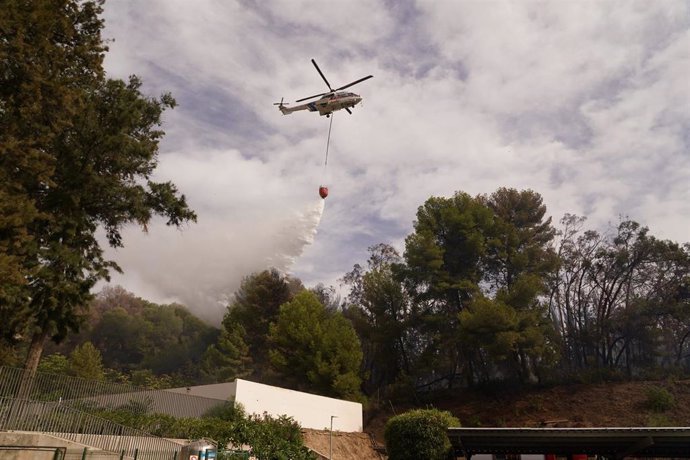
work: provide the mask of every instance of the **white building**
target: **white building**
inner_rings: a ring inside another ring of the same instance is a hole
[[[241,404],[247,413],[261,415],[266,413],[272,416],[286,415],[291,417],[304,428],[319,429],[328,429],[332,426],[334,431],[353,432],[361,432],[363,428],[362,405],[358,403],[301,392],[253,382],[237,378],[234,382],[170,389],[165,391],[188,394],[194,396],[233,401]]]

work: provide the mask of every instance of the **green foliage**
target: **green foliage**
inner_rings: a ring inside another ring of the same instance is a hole
[[[469,383],[490,378],[500,369],[524,381],[540,378],[540,372],[554,361],[555,354],[553,329],[539,297],[546,292],[546,278],[557,266],[557,257],[549,245],[555,234],[540,196],[536,192],[502,188],[491,195],[473,198],[459,191],[451,198],[430,198],[418,209],[414,233],[406,238],[405,263],[398,271],[416,304],[419,327],[419,342],[423,347],[419,359],[427,368],[417,365],[426,374],[446,375],[449,386],[461,368]]]
[[[254,416],[250,417],[250,423],[248,443],[251,447],[251,454],[259,460],[311,460],[316,458],[303,444],[303,439],[300,427],[292,418],[287,416],[273,417],[268,414],[262,417]]]
[[[380,244],[369,248],[370,254],[367,271],[357,264],[342,280],[352,288],[347,299],[348,306],[343,313],[352,323],[362,344],[363,356],[363,372],[365,380],[365,389],[372,393],[394,384],[403,376],[409,376],[414,369],[413,364],[416,357],[414,346],[415,320],[412,310],[412,302],[403,285],[395,276],[394,269],[402,260],[395,249],[387,245]]]
[[[671,393],[664,388],[658,387],[649,387],[646,392],[646,402],[645,404],[647,408],[655,412],[664,412],[673,408],[676,404],[675,399]]]
[[[131,385],[142,388],[153,389],[163,389],[175,387],[177,382],[174,381],[174,379],[167,375],[157,376],[151,369],[142,369],[138,370],[132,371],[131,376]]]
[[[4,39],[0,41],[0,147],[0,196],[10,219],[0,219],[0,271],[9,276],[0,278],[3,313],[7,310],[10,326],[2,333],[13,338],[22,332],[32,337],[25,367],[35,371],[46,337],[58,342],[81,326],[93,286],[118,266],[106,258],[96,235],[97,228],[102,228],[110,246],[122,246],[121,228],[130,223],[147,224],[154,215],[165,216],[168,224],[177,226],[197,218],[172,183],[157,183],[150,180],[157,163],[158,143],[164,133],[160,129],[162,112],[176,104],[168,94],[154,100],[140,93],[141,81],[133,75],[128,82],[106,78],[102,65],[106,48],[101,39],[101,1],[39,0],[30,2],[10,2],[3,6],[0,18]]]
[[[38,371],[43,372],[50,374],[63,374],[65,375],[69,373],[70,362],[67,357],[59,353],[55,353],[42,357],[38,367]]]
[[[671,420],[668,416],[664,414],[655,413],[651,414],[647,417],[647,422],[646,427],[667,427],[680,426]]]
[[[270,342],[272,346],[270,353],[271,361],[276,371],[288,381],[293,387],[326,395],[355,400],[361,400],[359,371],[362,358],[360,343],[350,322],[339,312],[327,311],[313,292],[303,290],[291,301],[281,306],[277,321],[270,327]]]
[[[460,357],[464,354],[457,333],[458,315],[480,291],[479,284],[483,277],[483,259],[486,255],[488,238],[493,232],[494,221],[491,210],[465,193],[458,192],[451,198],[429,198],[418,210],[413,233],[406,238],[404,258],[407,265],[401,267],[400,272],[406,286],[419,311],[417,319],[421,336],[419,342],[421,350],[417,368],[425,374],[434,373],[447,376],[448,383],[451,387],[460,365]]]
[[[243,327],[238,324],[233,324],[229,328],[224,328],[220,335],[216,344],[210,345],[204,354],[201,366],[203,374],[216,382],[223,382],[232,381],[238,378],[243,378],[251,373],[252,361],[249,352],[249,348],[244,339],[245,335]]]
[[[497,361],[502,361],[510,358],[516,351],[520,335],[518,331],[518,314],[514,309],[500,302],[496,302],[482,298],[475,301],[471,306],[460,313],[459,334],[469,347],[485,350],[490,358]]]
[[[240,420],[246,417],[245,411],[242,405],[239,403],[229,401],[212,408],[204,414],[204,417],[220,419],[226,421],[235,421]]]
[[[218,442],[220,446],[231,445],[249,445],[251,454],[259,460],[273,460],[278,459],[293,460],[310,460],[314,458],[304,446],[300,427],[291,417],[254,416],[246,416],[242,407],[229,402],[214,409],[201,418],[177,418],[167,415],[149,412],[145,404],[133,403],[116,409],[90,408],[89,412],[117,423],[163,437],[189,439],[209,438]]]
[[[208,359],[216,365],[216,378],[222,380],[230,377],[251,374],[254,379],[265,380],[270,376],[270,365],[268,339],[270,324],[277,319],[280,306],[291,299],[295,293],[303,288],[299,281],[280,274],[277,270],[273,269],[254,274],[244,279],[225,315],[223,322],[221,341],[209,353]],[[223,363],[218,354],[226,354],[227,362]],[[207,366],[206,372],[211,372],[211,366]]]
[[[523,297],[521,302],[510,304],[521,309],[529,306],[538,293],[545,291],[544,277],[553,272],[557,265],[557,256],[549,245],[555,235],[555,230],[551,225],[551,217],[545,218],[546,208],[540,195],[532,190],[521,190],[502,187],[489,196],[482,196],[478,199],[492,210],[495,218],[493,231],[489,238],[486,263],[487,267],[487,277],[496,287],[511,291],[518,280],[526,275],[532,275],[531,280],[534,287],[523,293],[531,291],[533,296]]]
[[[384,435],[389,460],[416,460],[420,459],[439,460],[446,460],[452,448],[446,432],[447,428],[460,426],[459,420],[446,411],[440,411],[436,409],[417,409],[390,418],[386,424]]]
[[[91,342],[86,342],[79,346],[70,354],[69,363],[69,373],[74,376],[86,379],[99,381],[104,380],[105,376],[100,352],[95,348]]]
[[[218,330],[204,323],[179,304],[159,305],[145,301],[120,288],[107,288],[100,292],[92,304],[93,313],[90,318],[88,329],[75,340],[90,339],[102,353],[104,366],[119,372],[129,373],[148,369],[152,375],[169,375],[173,381],[184,383],[199,380],[201,374],[198,363],[202,360],[205,349],[217,338]],[[144,387],[151,385],[143,382]]]

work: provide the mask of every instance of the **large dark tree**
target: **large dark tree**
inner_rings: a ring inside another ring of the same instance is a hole
[[[478,378],[491,378],[499,372],[524,380],[534,378],[538,367],[553,348],[549,339],[551,326],[541,298],[547,293],[545,278],[557,265],[556,253],[549,247],[555,232],[551,225],[540,195],[530,190],[523,191],[501,188],[491,195],[474,197],[458,192],[451,198],[430,198],[418,210],[414,233],[407,237],[404,256],[406,264],[401,271],[418,313],[423,362],[429,365],[427,381],[435,384],[443,379],[451,387],[456,376],[462,373],[471,384]]]
[[[223,320],[220,341],[213,350],[209,350],[212,356],[217,351],[226,352],[229,360],[226,364],[221,365],[220,374],[227,376],[251,374],[253,378],[265,381],[270,380],[270,366],[268,342],[269,328],[270,324],[277,320],[281,305],[291,300],[294,295],[303,288],[301,282],[281,274],[273,269],[257,273],[245,278],[235,294],[234,301],[230,304]]]
[[[471,361],[461,358],[467,351],[462,349],[458,331],[458,316],[480,292],[480,283],[484,276],[484,264],[489,238],[494,230],[494,218],[491,210],[478,200],[465,193],[458,192],[451,198],[429,198],[418,210],[413,233],[406,238],[404,258],[406,263],[403,275],[409,291],[419,310],[420,332],[425,339],[420,343],[422,355],[420,362],[425,364],[431,381],[444,380],[451,386],[464,365],[471,365]],[[473,374],[472,369],[465,369],[465,374],[470,378]]]
[[[78,328],[95,282],[108,277],[109,270],[118,268],[113,262],[105,259],[95,231],[100,227],[104,229],[108,244],[116,247],[122,245],[121,229],[128,223],[136,223],[145,228],[154,215],[165,216],[168,224],[177,226],[196,218],[172,183],[155,183],[150,178],[157,164],[158,142],[164,133],[159,129],[163,110],[175,105],[169,94],[153,100],[140,93],[141,83],[135,76],[126,82],[106,78],[101,64],[106,48],[101,37],[101,1],[55,0],[17,0],[3,3],[0,13],[0,180],[4,206],[11,217],[0,220],[0,269],[12,275],[0,281],[0,295],[4,296],[12,318],[20,317],[26,329],[9,332],[27,334],[32,338],[25,366],[32,371],[36,368],[46,337],[58,341]]]
[[[361,399],[360,389],[361,381],[359,374],[362,358],[360,342],[352,325],[339,311],[328,310],[319,300],[316,294],[304,289],[290,301],[282,305],[277,318],[270,326],[269,340],[271,364],[279,375],[281,382],[295,389],[314,392],[325,395],[355,400]]]
[[[344,314],[352,323],[362,343],[364,387],[367,394],[372,394],[402,378],[411,377],[415,368],[416,350],[415,318],[412,303],[402,283],[395,278],[394,267],[399,266],[402,260],[395,249],[388,245],[380,244],[369,248],[370,256],[366,269],[358,264],[342,280],[351,287]]]

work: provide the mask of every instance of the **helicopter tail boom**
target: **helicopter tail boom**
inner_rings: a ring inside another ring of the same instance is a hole
[[[317,111],[317,107],[313,104],[305,104],[299,105],[292,107],[287,107],[287,104],[283,104],[282,99],[280,103],[274,103],[274,105],[277,105],[282,114],[286,115],[296,111],[305,110],[313,111]]]

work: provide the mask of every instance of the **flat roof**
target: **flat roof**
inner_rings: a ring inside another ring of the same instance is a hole
[[[690,426],[682,428],[448,428],[448,436],[457,454],[469,457],[475,454],[549,454],[566,455],[575,454],[604,455],[622,459],[624,456],[690,458]]]

